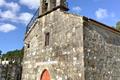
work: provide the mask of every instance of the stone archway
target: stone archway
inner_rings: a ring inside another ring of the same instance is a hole
[[[50,80],[50,75],[47,69],[45,69],[42,73],[41,78],[40,76],[40,80]]]

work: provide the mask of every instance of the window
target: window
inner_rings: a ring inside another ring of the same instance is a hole
[[[27,48],[30,48],[30,44],[27,44]]]
[[[49,40],[50,36],[49,32],[47,33],[45,33],[45,46],[48,46],[49,44]]]
[[[48,3],[45,3],[45,11],[47,11],[48,5]]]

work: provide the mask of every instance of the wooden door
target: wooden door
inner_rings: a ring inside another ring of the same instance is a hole
[[[50,75],[48,71],[46,70],[44,70],[41,76],[41,79],[39,80],[50,80]]]

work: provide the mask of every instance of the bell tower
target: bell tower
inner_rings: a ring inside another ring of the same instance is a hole
[[[60,10],[67,11],[69,10],[67,4],[66,0],[40,0],[40,15],[52,10],[56,8],[59,8]]]

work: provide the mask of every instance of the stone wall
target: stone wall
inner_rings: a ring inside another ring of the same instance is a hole
[[[83,47],[83,22],[82,17],[78,16],[76,16],[62,12],[58,10],[56,10],[38,19],[35,24],[34,23],[32,27],[30,32],[29,30],[27,34],[26,33],[25,44],[25,49],[24,58],[22,80],[40,80],[41,75],[44,70],[46,69],[49,71],[51,78],[51,80],[84,80],[84,65],[83,58],[84,60]],[[45,33],[46,33],[49,32],[50,34],[50,41],[48,46],[45,46]],[[29,48],[28,46],[29,43]]]
[[[0,65],[0,80],[21,80],[22,69],[21,65],[14,65],[8,64],[6,65]]]
[[[9,57],[9,61],[7,57],[7,61],[5,57],[4,59],[2,55],[2,59],[4,60],[1,60],[0,67],[0,80],[21,80],[22,72],[22,64],[21,66],[22,62],[22,57],[12,58],[10,59]]]
[[[120,80],[120,33],[113,31],[112,30],[101,25],[95,25],[95,23],[92,23],[90,22],[84,26],[84,48],[85,60],[84,58],[85,64],[85,80]]]
[[[0,63],[0,80],[2,80],[2,65]]]

